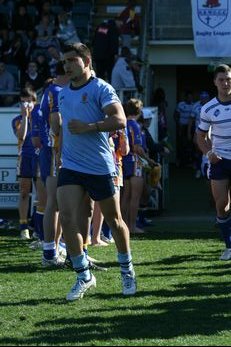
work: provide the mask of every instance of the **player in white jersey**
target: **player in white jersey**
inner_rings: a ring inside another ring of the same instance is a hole
[[[100,207],[107,223],[112,231],[118,252],[118,258],[121,268],[123,295],[134,295],[136,291],[136,282],[132,262],[129,241],[129,231],[121,216],[119,196],[115,189],[113,179],[115,172],[114,160],[108,141],[108,132],[126,128],[126,118],[121,103],[112,86],[102,80],[92,76],[91,69],[92,64],[90,50],[84,45],[80,43],[67,45],[64,49],[64,68],[71,81],[70,85],[63,88],[59,95],[59,103],[62,120],[62,166],[59,173],[57,196],[61,222],[68,251],[74,268],[77,273],[77,280],[73,287],[66,297],[67,300],[73,300],[80,299],[89,288],[96,285],[96,280],[89,268],[89,262],[83,251],[83,238],[81,232],[81,225],[88,217],[83,211],[83,199],[87,192],[92,199],[99,202]]]
[[[217,218],[218,225],[221,231],[226,247],[226,248],[220,258],[222,260],[231,260],[231,228],[230,201],[231,158],[231,69],[228,65],[222,64],[215,69],[214,76],[214,83],[217,88],[218,95],[202,107],[199,127],[197,133],[197,139],[199,147],[207,157],[210,163],[209,172],[209,177],[211,181],[211,187],[216,206]],[[208,136],[208,132],[211,126],[211,142]]]

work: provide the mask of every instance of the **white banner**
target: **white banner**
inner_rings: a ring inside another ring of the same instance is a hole
[[[231,57],[231,0],[191,0],[192,10],[192,19],[194,38],[194,46],[197,57]]]

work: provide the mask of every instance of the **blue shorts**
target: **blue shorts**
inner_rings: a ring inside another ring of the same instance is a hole
[[[210,164],[209,167],[208,175],[209,179],[216,180],[231,179],[231,160],[229,159],[222,158],[222,160],[221,160],[215,164]]]
[[[98,175],[88,174],[64,168],[61,168],[59,172],[58,178],[58,182],[57,186],[60,187],[66,185],[79,185],[83,187],[85,191],[87,191],[90,197],[95,201],[100,201],[109,198],[115,194],[115,188],[113,179],[114,175],[112,174],[102,175]]]
[[[37,177],[38,165],[38,156],[29,157],[22,155],[23,156],[18,156],[17,165],[17,176],[21,178],[35,178]]]
[[[55,153],[53,148],[45,146],[41,148],[39,156],[39,161],[41,177],[42,181],[45,183],[48,176],[55,177],[57,176],[56,166],[55,157]]]
[[[143,175],[143,171],[142,167],[139,163],[134,161],[135,162],[130,161],[132,162],[123,162],[123,176],[125,180],[127,180],[134,176],[137,177],[142,177]]]

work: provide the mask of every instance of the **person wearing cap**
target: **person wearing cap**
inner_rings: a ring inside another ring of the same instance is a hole
[[[200,120],[200,114],[202,106],[209,101],[210,97],[208,92],[203,90],[200,94],[200,100],[194,104],[194,105],[191,112],[188,124],[188,138],[189,142],[193,142],[194,148],[193,154],[194,160],[195,170],[196,168],[195,178],[200,178],[201,176],[201,169],[202,153],[198,148],[196,140],[196,131],[198,127]]]
[[[136,84],[133,72],[131,67],[132,55],[130,49],[127,47],[122,47],[120,56],[117,60],[112,70],[112,74],[111,83],[115,90],[119,91],[120,89],[127,88],[136,88]]]

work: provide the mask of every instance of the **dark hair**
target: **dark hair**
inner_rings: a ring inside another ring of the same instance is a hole
[[[229,66],[225,64],[221,64],[217,66],[214,71],[214,80],[217,77],[218,73],[227,73],[231,72],[231,70],[230,66]]]
[[[20,93],[20,98],[31,97],[34,102],[38,101],[37,100],[37,95],[35,91],[30,88],[23,88]]]
[[[72,44],[67,44],[64,46],[63,53],[65,53],[73,51],[80,57],[84,60],[88,57],[90,60],[91,61],[92,59],[90,49],[85,45],[81,43],[74,43]]]

